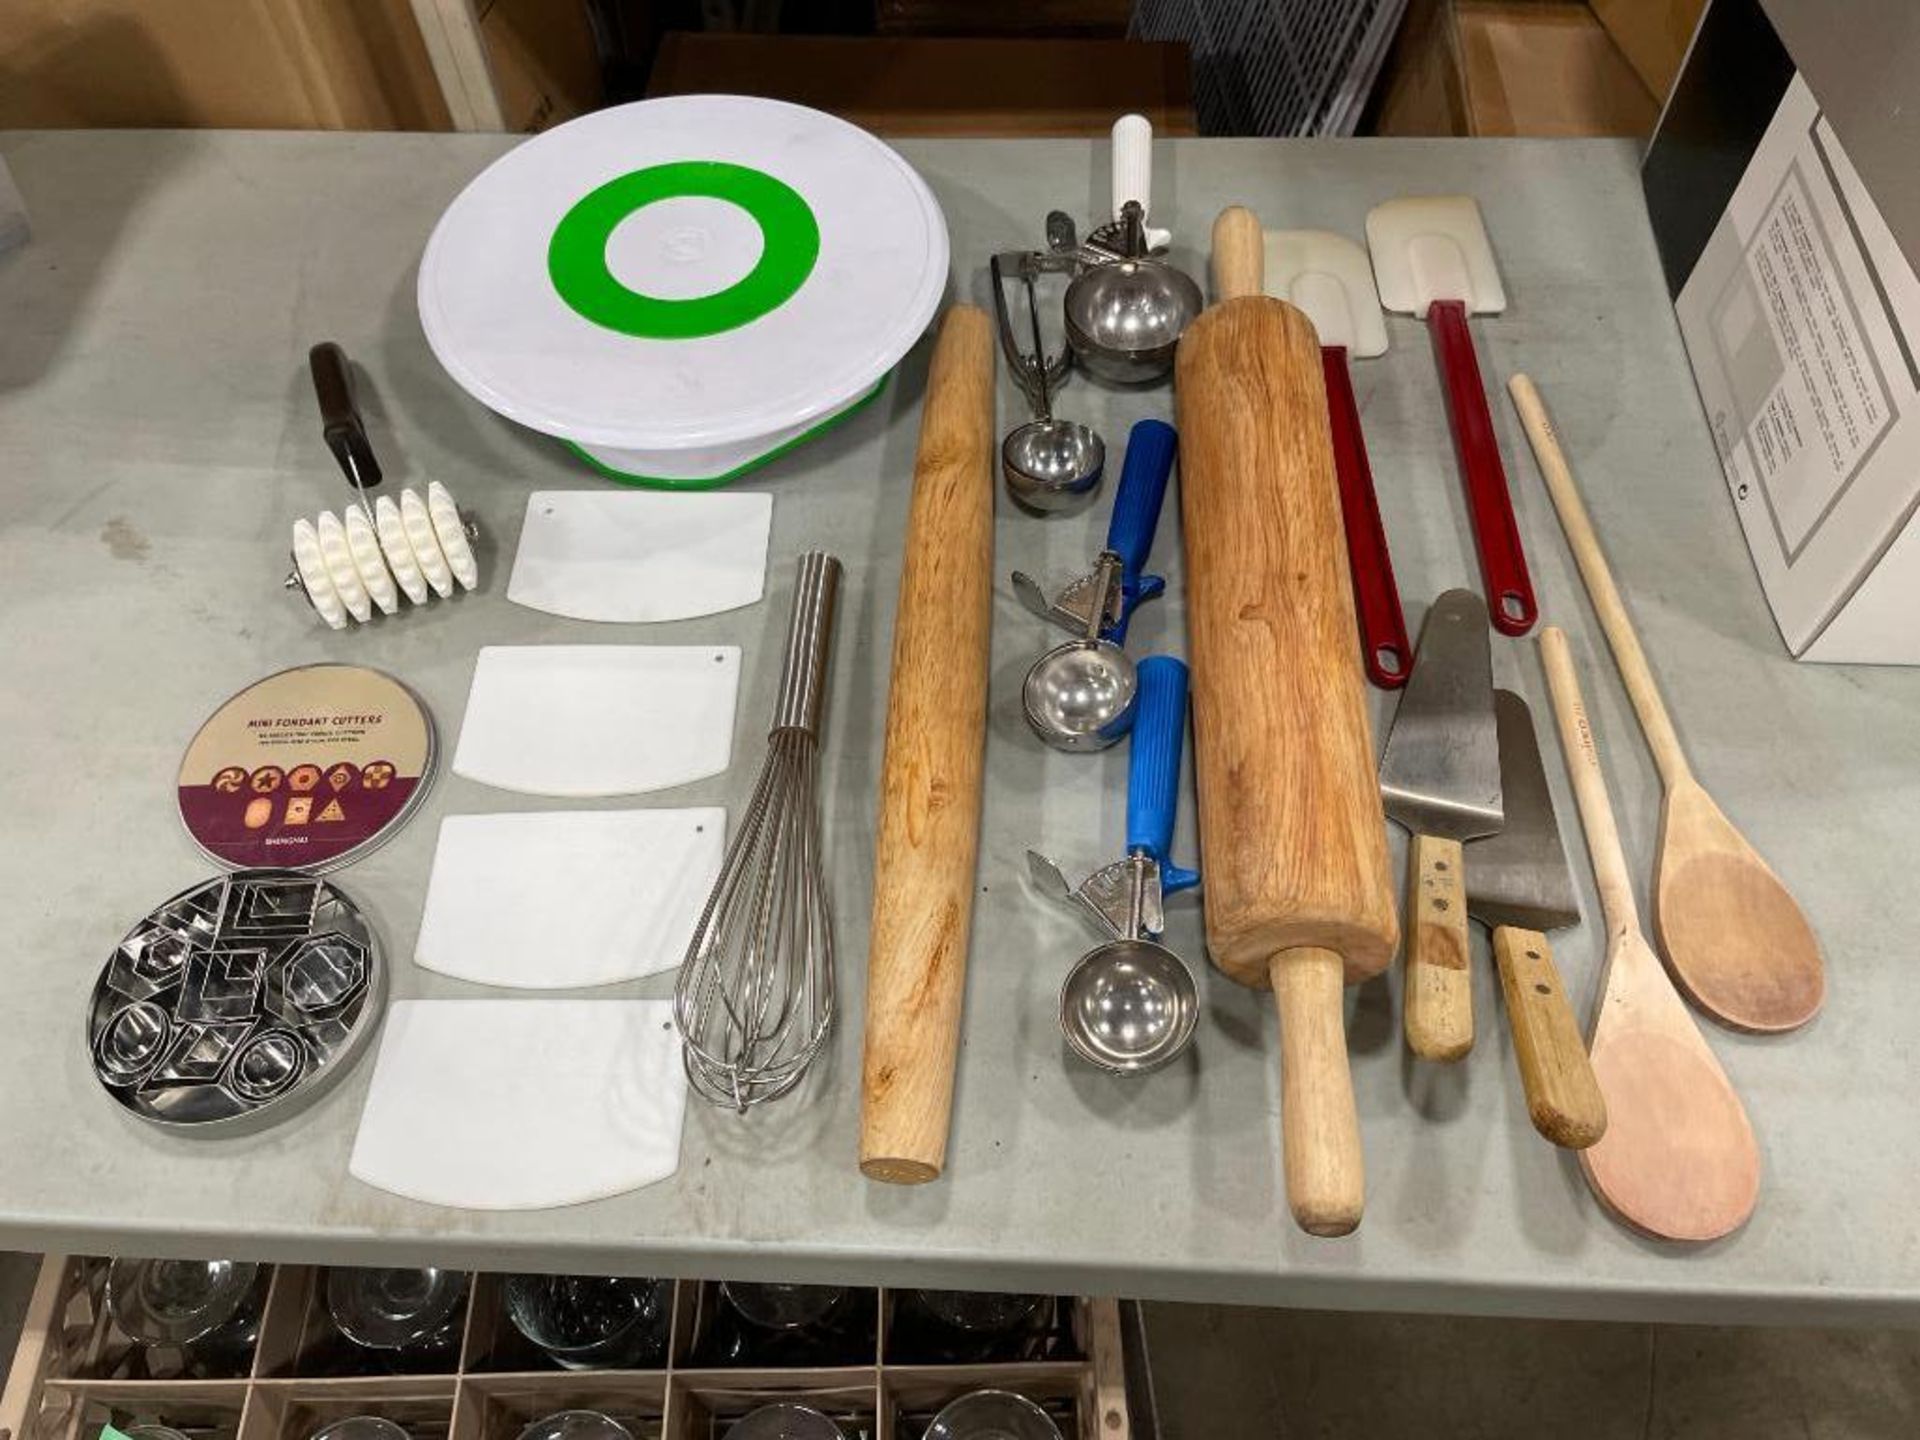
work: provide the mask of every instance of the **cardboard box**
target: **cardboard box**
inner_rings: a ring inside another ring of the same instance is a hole
[[[1413,0],[1383,72],[1374,111],[1374,133],[1401,135],[1544,136],[1645,135],[1651,131],[1659,109],[1653,97],[1587,5],[1546,0]]]
[[[1115,119],[1131,110],[1146,115],[1161,136],[1195,134],[1187,48],[1183,44],[1102,39],[1071,39],[867,37],[671,32],[664,37],[648,83],[648,96],[706,93],[746,94],[791,101],[831,112],[878,134],[935,136],[1107,136]]]
[[[1663,101],[1671,89],[1707,0],[1591,0],[1591,9],[1654,97]]]
[[[450,117],[407,0],[329,0],[325,5],[277,0],[0,0],[0,128],[57,128],[91,126],[371,129],[447,129]]]
[[[1920,523],[1920,281],[1806,77],[1798,69],[1755,0],[1717,0],[1708,12],[1643,169],[1648,206],[1683,336],[1727,485],[1775,619],[1790,653],[1803,660],[1920,664]]]

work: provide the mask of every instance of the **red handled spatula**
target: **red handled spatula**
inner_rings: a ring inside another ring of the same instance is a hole
[[[1292,303],[1307,315],[1319,336],[1345,533],[1366,671],[1375,686],[1392,689],[1406,684],[1413,660],[1349,370],[1349,360],[1383,355],[1389,343],[1366,250],[1346,236],[1316,229],[1265,232],[1265,293]]]
[[[1537,607],[1469,326],[1469,314],[1504,312],[1506,297],[1476,201],[1467,196],[1431,196],[1391,200],[1370,210],[1365,227],[1380,299],[1386,309],[1426,318],[1447,391],[1449,416],[1468,497],[1492,624],[1501,634],[1525,635],[1537,621]]]

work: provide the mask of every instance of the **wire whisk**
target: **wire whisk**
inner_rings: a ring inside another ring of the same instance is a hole
[[[765,762],[697,927],[675,986],[675,1011],[689,1083],[707,1101],[741,1111],[786,1093],[797,1085],[829,1034],[835,1007],[834,936],[820,849],[816,796],[817,754],[828,658],[842,567],[835,557],[819,550],[802,553]]]

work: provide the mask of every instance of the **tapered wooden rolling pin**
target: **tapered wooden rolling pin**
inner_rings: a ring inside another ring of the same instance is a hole
[[[1199,821],[1209,950],[1216,965],[1241,984],[1274,990],[1280,1020],[1285,1173],[1290,1208],[1302,1229],[1325,1236],[1347,1233],[1359,1223],[1364,1201],[1364,1168],[1344,1035],[1342,985],[1385,969],[1398,939],[1383,815],[1360,670],[1352,646],[1355,621],[1319,348],[1313,326],[1295,307],[1261,294],[1263,243],[1257,218],[1238,206],[1221,214],[1213,235],[1216,304],[1193,323],[1178,344],[1176,380]]]
[[[976,871],[986,724],[993,536],[993,341],[987,315],[975,306],[955,306],[946,314],[936,343],[924,401],[896,615],[878,824],[866,1002],[860,1166],[869,1179],[919,1184],[939,1177],[945,1164]]]

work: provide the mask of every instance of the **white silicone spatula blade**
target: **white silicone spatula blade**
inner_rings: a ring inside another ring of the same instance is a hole
[[[1423,316],[1433,300],[1463,300],[1471,313],[1499,313],[1506,308],[1505,292],[1477,202],[1468,195],[1399,198],[1376,206],[1366,218],[1367,239],[1380,300],[1387,310]]]
[[[1343,346],[1352,358],[1370,358],[1386,352],[1388,338],[1371,264],[1365,249],[1354,240],[1334,232],[1315,230],[1267,231],[1265,235],[1265,293],[1287,300],[1305,312],[1315,327],[1323,346]]]

